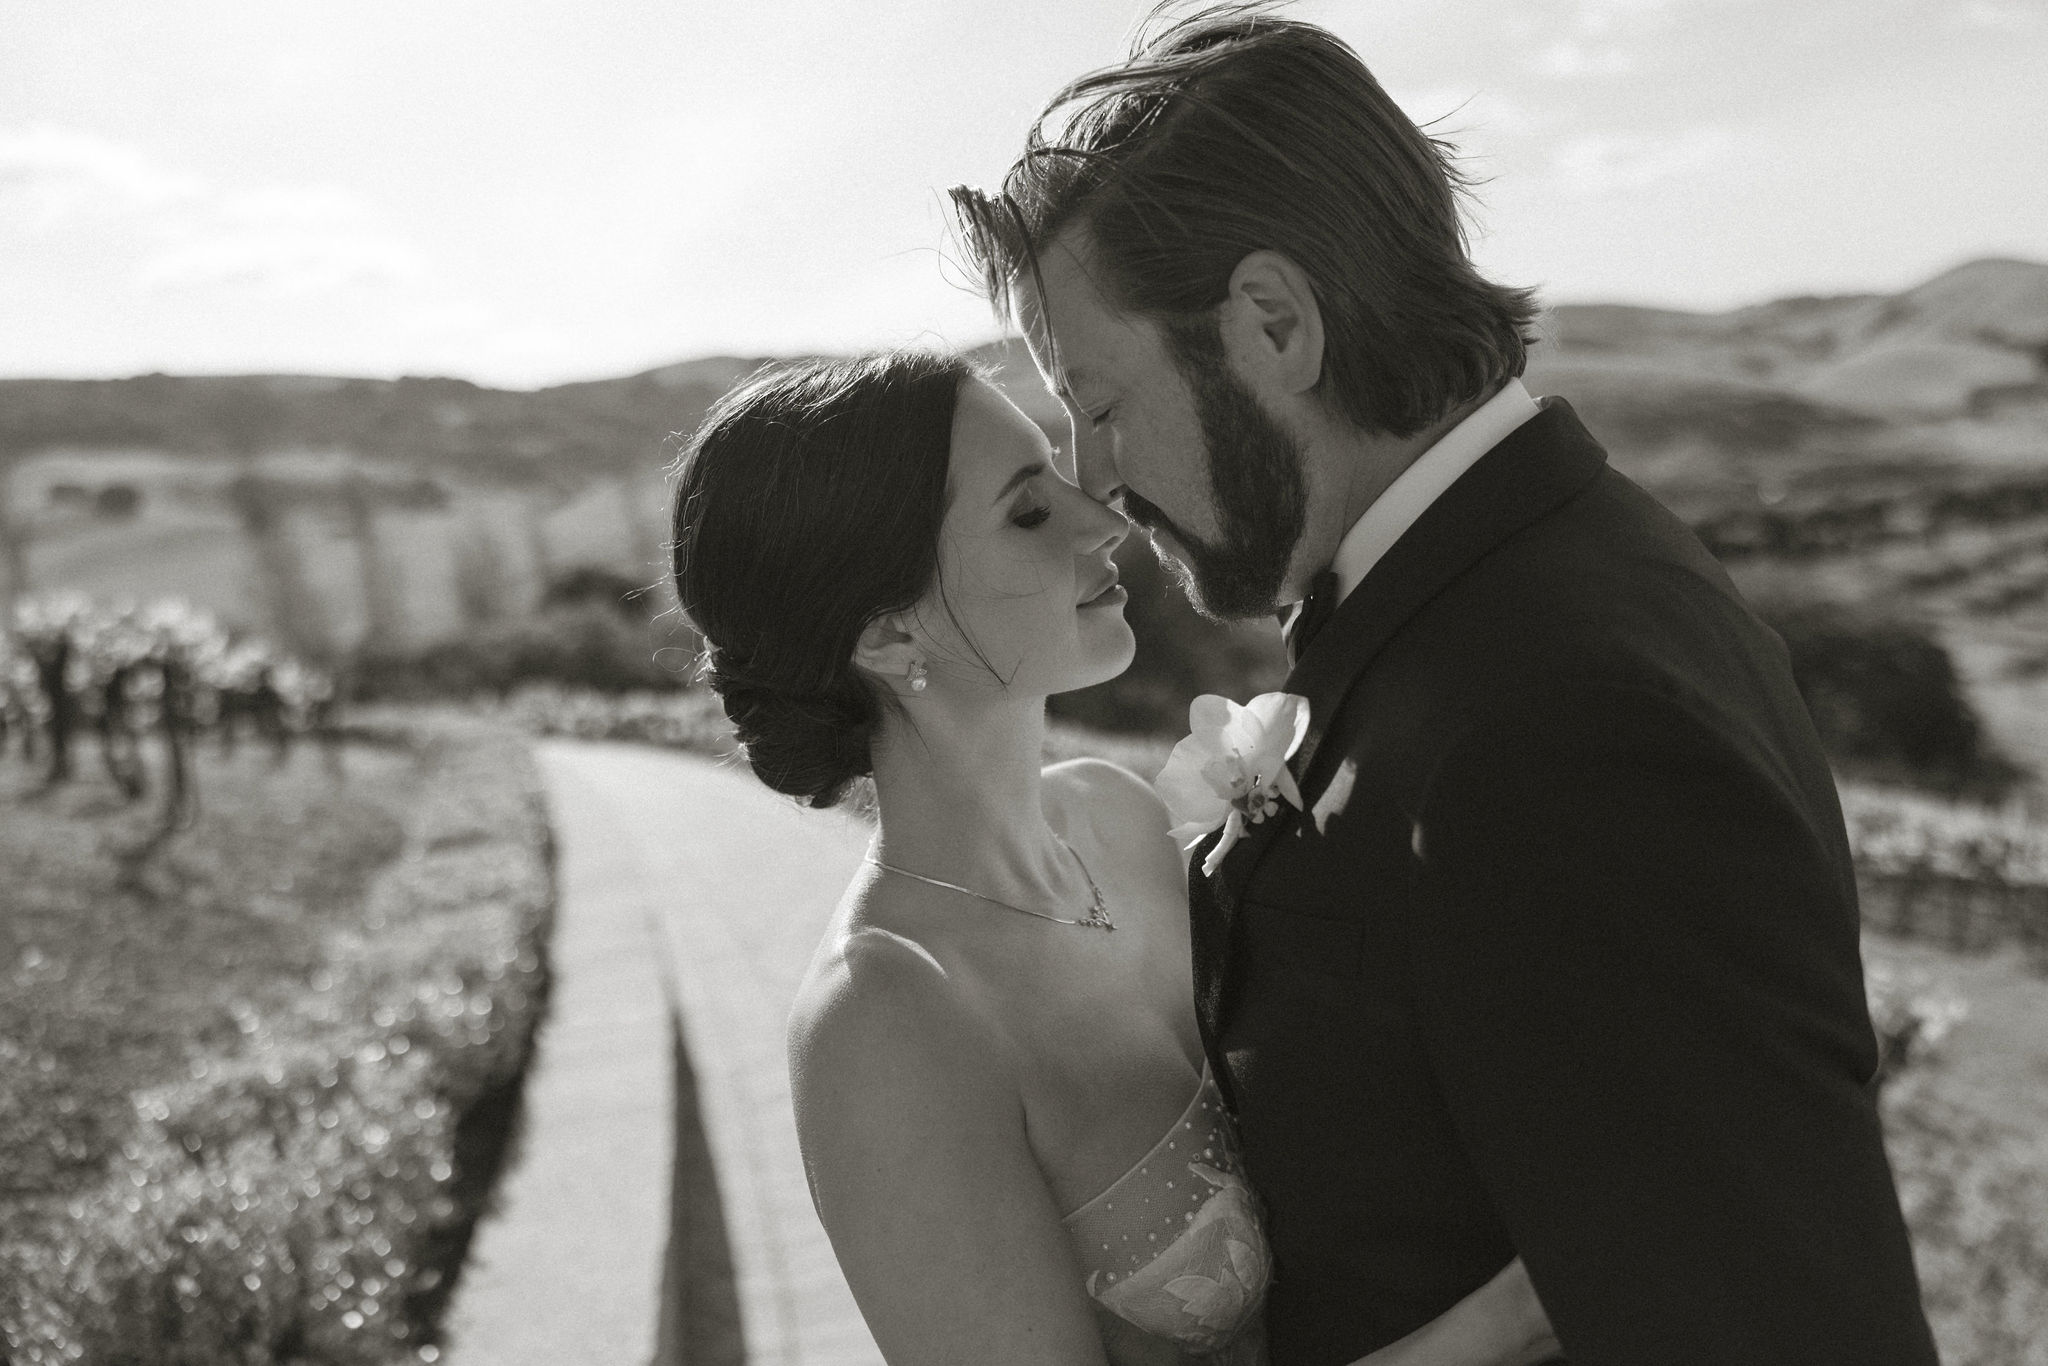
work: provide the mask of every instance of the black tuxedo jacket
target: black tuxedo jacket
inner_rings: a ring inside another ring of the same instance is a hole
[[[1781,648],[1690,531],[1618,473],[1564,402],[1550,400],[1445,493],[1342,603],[1296,664],[1285,688],[1310,700],[1311,728],[1293,763],[1305,803],[1251,828],[1211,878],[1190,867],[1196,985],[1203,1039],[1240,1122],[1249,1173],[1266,1204],[1276,1265],[1268,1325],[1275,1366],[1345,1363],[1420,1327],[1521,1254],[1571,1361],[1579,1366],[1932,1366],[1935,1360],[1874,1103],[1875,1043],[1863,993],[1855,885],[1835,788]]]

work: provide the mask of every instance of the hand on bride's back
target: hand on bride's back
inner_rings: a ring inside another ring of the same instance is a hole
[[[1560,1345],[1520,1257],[1515,1259],[1489,1282],[1419,1330],[1359,1360],[1353,1366],[1530,1366],[1561,1359]]]

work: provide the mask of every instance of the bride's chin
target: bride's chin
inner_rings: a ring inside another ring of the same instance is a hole
[[[1086,682],[1077,685],[1077,689],[1106,682],[1119,676],[1129,668],[1135,657],[1135,636],[1127,625],[1123,625],[1119,619],[1120,630],[1114,646],[1106,646],[1100,655],[1090,661],[1095,667],[1089,670],[1090,676]]]

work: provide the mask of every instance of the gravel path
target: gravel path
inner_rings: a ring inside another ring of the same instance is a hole
[[[637,931],[643,952],[637,963],[616,962],[621,996],[641,991],[640,979],[652,972],[679,1016],[686,1058],[679,1098],[673,1076],[657,1086],[638,1078],[648,1058],[669,1062],[668,1042],[631,1027],[590,1070],[593,1078],[622,1067],[604,1086],[618,1106],[652,1106],[681,1119],[679,1181],[673,1204],[680,1222],[667,1293],[691,1306],[677,1355],[697,1366],[741,1361],[733,1337],[743,1337],[748,1366],[870,1366],[880,1361],[811,1207],[796,1144],[783,1051],[786,1012],[824,924],[865,849],[869,827],[848,815],[804,810],[767,791],[746,773],[693,756],[621,744],[545,741],[536,746],[553,805],[563,867],[562,943],[568,946],[579,923],[612,924],[623,941]],[[636,1175],[639,1209],[562,1200],[561,1218],[617,1235],[618,1251],[606,1262],[651,1305],[658,1265],[638,1231],[650,1211],[645,1179]],[[641,1363],[652,1351],[598,1352],[593,1343],[551,1360]],[[692,1146],[708,1156],[715,1190],[692,1197]],[[721,1286],[717,1249],[707,1249],[705,1221],[722,1221],[729,1260]],[[551,1029],[576,1029],[566,996],[578,979],[571,961]],[[656,1212],[666,1214],[671,1204],[664,1170]],[[556,1272],[574,1255],[565,1246],[547,1261]],[[651,1345],[656,1311],[637,1325]],[[496,1366],[514,1359],[478,1355],[475,1366]],[[529,1145],[537,1158],[545,1142],[536,1126]],[[629,1068],[609,1055],[630,1050],[637,1056]],[[593,1162],[613,1160],[607,1150],[593,1149]]]

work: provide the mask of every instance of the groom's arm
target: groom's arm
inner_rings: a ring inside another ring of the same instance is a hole
[[[1869,1087],[1876,1056],[1862,990],[1855,915],[1821,823],[1769,763],[1675,701],[1633,687],[1585,685],[1541,700],[1465,738],[1439,766],[1418,816],[1420,860],[1411,978],[1426,1048],[1465,1146],[1521,1253],[1567,1357],[1577,1366],[1809,1366],[1815,1362],[1933,1366],[1914,1273]]]

